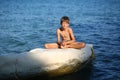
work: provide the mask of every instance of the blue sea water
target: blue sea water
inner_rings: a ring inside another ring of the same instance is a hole
[[[60,27],[60,18],[65,15],[70,17],[70,25],[74,32],[75,38],[76,36],[76,41],[84,41],[82,42],[93,44],[96,57],[94,60],[90,69],[86,68],[82,71],[72,74],[60,77],[54,78],[51,80],[120,80],[120,27],[120,0],[0,0],[0,55],[3,54],[11,54],[11,57],[13,54],[17,54],[28,51],[35,48],[41,47],[43,48],[45,43],[54,42],[56,42],[56,29]]]

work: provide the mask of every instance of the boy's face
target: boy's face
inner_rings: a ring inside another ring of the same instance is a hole
[[[63,23],[61,24],[64,30],[65,29],[69,27],[69,23],[68,23],[64,21],[65,22],[61,22]]]

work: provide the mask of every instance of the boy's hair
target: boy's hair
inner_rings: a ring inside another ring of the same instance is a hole
[[[70,22],[69,17],[65,16],[64,15],[61,19],[60,23],[62,26],[62,22],[67,22],[69,25],[69,20]]]

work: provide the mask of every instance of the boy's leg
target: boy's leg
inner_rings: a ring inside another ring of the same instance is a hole
[[[85,43],[81,42],[74,42],[74,43],[67,46],[69,48],[74,48],[78,49],[83,48],[85,47]]]
[[[58,47],[60,46],[56,43],[47,43],[46,45],[45,43],[45,48],[48,49],[60,48]]]

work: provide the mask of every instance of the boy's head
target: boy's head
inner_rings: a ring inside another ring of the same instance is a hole
[[[69,24],[69,17],[65,16],[64,15],[61,19],[60,24],[62,25],[63,22],[65,22]]]

